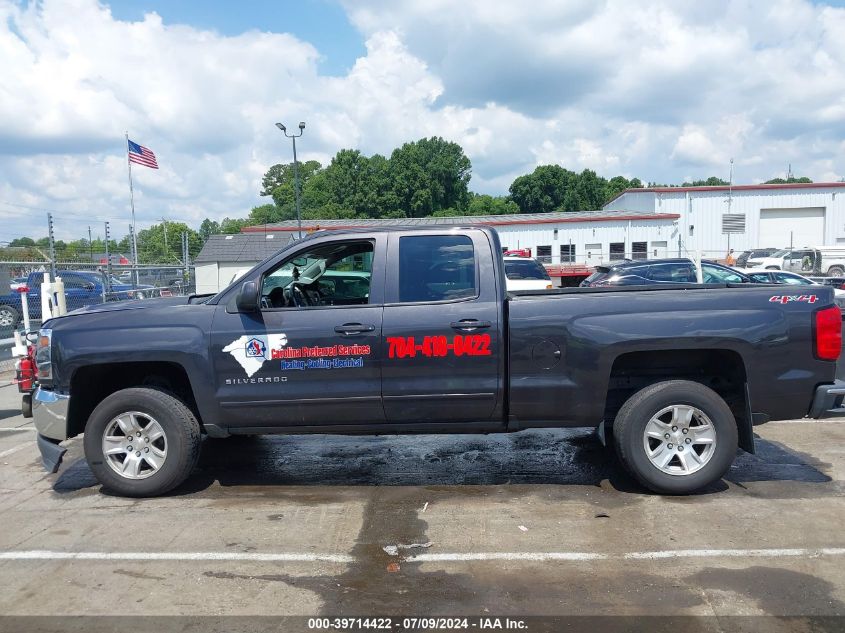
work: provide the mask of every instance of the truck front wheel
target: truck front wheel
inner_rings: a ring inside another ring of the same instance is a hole
[[[133,497],[146,497],[164,494],[180,484],[189,476],[197,461],[200,447],[200,427],[196,418],[184,403],[168,393],[153,388],[129,388],[111,394],[96,407],[86,425],[84,437],[85,455],[91,470],[104,487],[121,495]]]
[[[620,409],[613,426],[614,445],[619,458],[628,471],[643,485],[656,492],[668,494],[690,494],[718,480],[726,473],[733,461],[736,452],[738,439],[736,421],[729,407],[717,393],[705,386],[691,381],[673,380],[650,385],[631,396]]]
[[[7,305],[0,305],[0,329],[7,329],[14,328],[20,320],[20,315],[16,309]]]

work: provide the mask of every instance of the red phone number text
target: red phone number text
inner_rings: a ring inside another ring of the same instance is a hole
[[[426,336],[419,340],[414,337],[387,337],[389,358],[413,358],[419,355],[427,357],[466,356],[488,356],[492,354],[490,347],[491,339],[490,334],[480,334],[476,335],[455,335],[451,339],[447,336]]]

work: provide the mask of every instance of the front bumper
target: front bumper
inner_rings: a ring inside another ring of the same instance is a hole
[[[833,384],[821,385],[817,387],[808,417],[818,419],[833,417],[845,416],[845,381],[837,379]]]
[[[38,431],[37,444],[42,457],[42,463],[48,472],[56,473],[66,450],[58,444],[68,437],[67,426],[69,396],[45,390],[38,387],[32,396],[32,414],[34,425]]]
[[[48,438],[60,441],[68,438],[67,428],[68,410],[70,396],[46,390],[38,387],[33,394],[32,404],[34,425],[40,434]]]

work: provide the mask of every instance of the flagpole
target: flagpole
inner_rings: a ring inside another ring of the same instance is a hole
[[[137,287],[138,283],[138,254],[136,234],[137,235],[135,216],[134,197],[131,162],[129,154],[129,146],[128,131],[125,132],[126,143],[128,174],[130,197],[130,201],[132,225],[132,244],[133,274],[134,285]]]

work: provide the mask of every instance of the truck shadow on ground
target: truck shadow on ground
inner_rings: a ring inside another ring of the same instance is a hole
[[[592,432],[581,430],[525,430],[515,434],[486,435],[368,436],[327,436],[317,435],[241,437],[204,441],[199,463],[193,475],[171,495],[193,494],[209,489],[215,482],[224,487],[245,486],[477,486],[511,484],[544,484],[604,487],[620,492],[648,493],[622,469],[611,450],[602,446]],[[832,480],[824,471],[830,466],[776,443],[758,438],[756,456],[741,452],[726,477],[703,493],[726,491],[729,482],[746,489],[755,482],[772,482],[826,484]],[[63,470],[53,485],[55,492],[66,493],[98,485],[84,460],[79,458]],[[794,489],[782,486],[764,491],[766,497],[807,496],[806,486]],[[840,486],[819,486],[818,494],[836,494]]]

